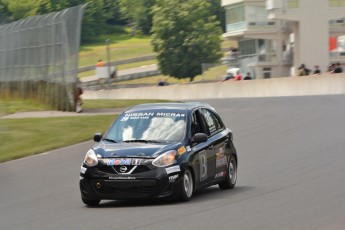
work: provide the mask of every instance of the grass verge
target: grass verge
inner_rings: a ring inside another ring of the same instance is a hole
[[[110,57],[111,61],[129,59],[153,54],[153,49],[151,45],[151,39],[149,36],[133,37],[127,37],[123,39],[119,39],[122,35],[114,36],[109,36],[111,41],[109,46],[110,52]],[[98,44],[83,45],[79,54],[79,67],[86,66],[95,65],[100,58],[106,61],[107,57],[106,44],[105,42],[102,44],[96,43]]]
[[[100,115],[98,116],[63,117],[53,118],[35,118],[13,119],[0,119],[0,147],[1,151],[0,156],[0,162],[2,162],[18,158],[44,152],[84,141],[91,140],[95,132],[104,132],[118,115]]]
[[[12,119],[0,119],[0,162],[2,162],[27,156],[78,143],[84,141],[91,140],[93,135],[97,132],[105,132],[111,123],[116,119],[117,115],[100,115],[96,116],[57,117],[51,118],[34,118]],[[51,109],[29,100],[0,100],[0,116],[15,112],[36,111],[42,111]],[[165,102],[168,100],[147,100],[84,100],[83,107],[88,109],[109,108],[124,108],[143,103]]]
[[[39,111],[44,111],[53,110],[52,108],[46,105],[41,104],[32,100],[22,100],[16,99],[8,100],[10,99],[3,100],[5,99],[0,99],[0,117],[5,115],[12,114],[20,112]],[[124,108],[138,104],[147,103],[166,102],[169,100],[155,100],[141,99],[119,100],[110,100],[103,99],[99,100],[84,100],[83,108],[89,109],[110,108]]]
[[[148,100],[143,99],[123,100],[118,100],[102,99],[99,99],[95,100],[84,100],[83,108],[88,109],[110,108],[125,108],[139,104],[147,103],[151,103],[168,102],[168,100],[156,100],[146,99]]]
[[[40,103],[33,100],[10,99],[0,99],[0,116],[11,114],[19,112],[34,111],[41,111],[52,110],[52,108],[46,105]]]

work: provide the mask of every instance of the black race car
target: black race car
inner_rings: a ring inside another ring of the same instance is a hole
[[[231,131],[227,129],[214,108],[206,104],[187,102],[180,102],[176,103],[159,103],[138,105],[125,110],[113,123],[104,136],[100,132],[94,135],[95,146],[87,152],[80,171],[80,188],[82,200],[86,205],[95,206],[102,200],[148,199],[153,198],[174,197],[184,201],[190,200],[194,191],[216,184],[222,189],[232,189],[236,184],[238,160]]]

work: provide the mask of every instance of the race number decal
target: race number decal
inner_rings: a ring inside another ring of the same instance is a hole
[[[206,151],[202,151],[199,155],[200,169],[200,181],[205,180],[207,177],[207,162]]]

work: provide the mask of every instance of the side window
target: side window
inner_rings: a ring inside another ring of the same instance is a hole
[[[192,115],[191,130],[191,135],[193,136],[197,133],[204,133],[208,135],[209,135],[206,128],[204,123],[204,119],[202,119],[202,115],[200,114],[199,110],[195,110]]]
[[[218,132],[224,128],[221,121],[218,118],[213,112],[207,109],[201,109],[201,113],[205,120],[209,130],[210,134],[212,135]]]

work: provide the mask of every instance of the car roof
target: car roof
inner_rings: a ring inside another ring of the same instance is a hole
[[[206,107],[210,109],[215,110],[215,109],[208,104],[207,103],[197,102],[167,102],[165,103],[149,103],[136,105],[127,109],[125,112],[134,112],[154,109],[161,110],[192,110],[199,107]]]

